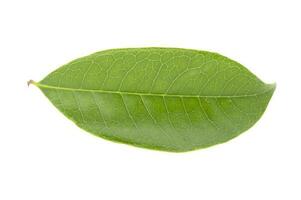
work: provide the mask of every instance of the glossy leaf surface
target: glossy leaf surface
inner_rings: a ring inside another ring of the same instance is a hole
[[[147,148],[167,151],[182,152],[206,147],[230,140],[249,128],[261,117],[275,89],[275,85],[265,84],[240,64],[216,53],[194,50],[170,48],[134,48],[132,49],[115,49],[98,52],[75,60],[63,66],[51,73],[41,81],[37,83],[33,82],[64,115],[73,121],[81,128],[98,136],[111,140]]]

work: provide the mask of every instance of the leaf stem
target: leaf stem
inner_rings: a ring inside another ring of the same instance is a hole
[[[32,80],[31,80],[27,81],[28,88],[31,84],[36,85],[36,82]]]

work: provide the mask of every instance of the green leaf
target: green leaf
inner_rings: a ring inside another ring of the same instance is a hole
[[[93,134],[106,139],[152,149],[177,152],[183,152],[207,147],[230,140],[251,127],[263,114],[276,86],[272,84],[266,84],[237,62],[215,53],[194,50],[171,48],[132,48],[130,49],[115,49],[98,52],[75,60],[63,66],[51,73],[39,83],[31,82],[40,88],[54,106],[81,128]]]

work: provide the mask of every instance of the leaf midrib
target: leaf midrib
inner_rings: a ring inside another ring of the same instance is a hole
[[[107,94],[132,95],[141,96],[155,96],[168,97],[189,98],[234,98],[253,97],[258,96],[269,92],[273,90],[274,90],[275,86],[274,84],[269,84],[267,89],[262,92],[252,94],[240,95],[232,95],[234,96],[226,95],[188,95],[176,94],[156,93],[144,93],[132,92],[120,91],[100,90],[87,89],[77,88],[79,89],[74,88],[70,88],[62,87],[47,85],[32,81],[29,82],[34,85],[35,85],[40,88],[54,89],[59,90],[71,91],[76,92],[76,91],[81,92],[104,93]]]

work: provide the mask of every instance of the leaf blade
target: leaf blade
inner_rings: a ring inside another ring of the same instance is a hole
[[[142,48],[140,49],[118,49],[99,52],[76,60],[58,69],[36,84],[58,109],[81,128],[101,137],[112,140],[153,149],[180,152],[203,148],[226,141],[238,135],[252,126],[261,117],[274,91],[276,86],[265,84],[254,75],[239,64],[218,54],[200,51],[181,49],[157,48]]]

